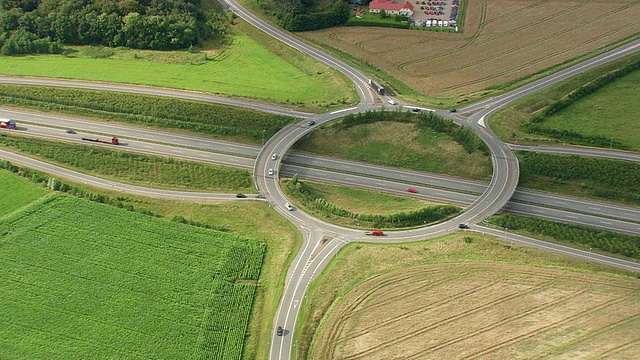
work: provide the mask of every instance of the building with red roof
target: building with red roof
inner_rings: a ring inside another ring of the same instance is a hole
[[[373,13],[378,13],[382,10],[385,10],[386,13],[392,15],[400,15],[410,17],[413,15],[414,7],[407,0],[402,3],[394,3],[393,0],[372,0],[369,5],[369,11]]]

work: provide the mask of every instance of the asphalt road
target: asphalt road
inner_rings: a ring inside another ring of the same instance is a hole
[[[272,153],[284,155],[297,140],[312,129],[305,120],[295,125],[286,127],[268,141],[258,155],[254,168],[256,186],[269,195],[274,207],[306,232],[302,251],[291,269],[274,325],[282,325],[286,330],[285,336],[272,338],[271,358],[285,359],[291,357],[292,338],[300,303],[309,284],[338,250],[347,242],[369,240],[358,231],[342,228],[314,219],[300,210],[288,211],[282,205],[287,201],[278,184],[281,156],[273,164],[270,159]],[[518,99],[583,71],[637,50],[640,42],[636,41],[608,53],[574,66],[505,94],[463,108],[454,117],[455,121],[473,127],[490,148],[494,169],[492,180],[484,192],[460,215],[452,220],[422,229],[392,232],[385,236],[374,240],[380,242],[398,242],[425,239],[455,231],[459,222],[474,224],[500,210],[509,200],[515,191],[519,174],[518,163],[509,146],[496,137],[487,126],[487,120],[492,113]],[[376,108],[384,99],[370,91],[366,85],[367,77],[359,71],[265,23],[242,8],[235,2],[229,1],[234,12],[263,31],[297,49],[339,70],[352,80],[361,100],[357,107],[309,117],[319,124],[345,114]],[[583,256],[577,249],[562,250],[570,256]],[[275,169],[275,175],[269,175],[268,168]],[[531,246],[536,246],[535,242],[527,242]]]

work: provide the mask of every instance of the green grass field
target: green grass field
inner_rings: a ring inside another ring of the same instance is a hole
[[[559,130],[572,130],[585,135],[599,135],[619,141],[630,148],[636,151],[640,150],[640,139],[637,135],[640,131],[640,122],[638,118],[638,107],[633,105],[639,94],[637,90],[640,73],[636,71],[622,78],[583,98],[547,120],[543,124]],[[541,144],[556,143],[560,141],[545,136],[527,133],[522,130],[523,125],[529,121],[531,114],[566,95],[577,88],[606,74],[640,59],[640,54],[634,54],[575,76],[545,90],[520,100],[513,105],[502,110],[492,116],[490,122],[491,129],[502,139],[507,142],[523,144]]]
[[[238,19],[231,45],[222,53],[202,63],[191,64],[180,61],[173,63],[168,62],[165,57],[156,52],[150,59],[162,56],[161,61],[151,61],[138,55],[131,59],[121,54],[118,58],[104,58],[104,51],[97,56],[94,51],[89,53],[96,58],[80,57],[84,52],[74,53],[69,56],[60,55],[0,57],[0,74],[9,75],[51,77],[128,83],[194,90],[224,95],[253,98],[278,102],[304,105],[311,108],[316,108],[345,103],[350,103],[354,100],[352,86],[346,83],[342,77],[323,65],[302,56],[294,50],[278,43],[274,40],[263,42],[264,35],[248,26]],[[190,61],[191,55],[185,55]]]
[[[78,144],[74,144],[20,136],[0,134],[0,146],[17,150],[40,159],[82,172],[115,180],[155,187],[189,190],[202,190],[228,192],[249,192],[254,191],[252,179],[249,171],[229,167],[193,162],[117,150],[110,148]]]
[[[439,173],[465,178],[486,180],[490,179],[492,172],[492,166],[490,157],[484,156],[481,152],[467,153],[462,146],[454,142],[447,134],[432,132],[426,129],[420,129],[417,125],[410,123],[386,122],[378,122],[371,124],[358,125],[345,129],[328,126],[321,127],[295,145],[295,149],[331,156],[369,162],[382,165],[394,166],[423,171]]]
[[[367,213],[384,215],[407,211],[418,210],[434,203],[413,198],[408,196],[399,196],[386,193],[327,184],[315,182],[304,181],[310,188],[329,202],[339,206],[354,213]]]
[[[0,255],[4,264],[0,271],[3,325],[0,329],[1,357],[21,359],[62,357],[89,358],[241,358],[246,329],[265,248],[262,244],[229,234],[166,221],[67,196],[50,197],[0,221],[1,244]]]
[[[0,169],[0,186],[3,190],[3,194],[0,198],[0,216],[10,213],[49,193],[48,191],[31,183],[29,181],[11,173],[5,170]]]

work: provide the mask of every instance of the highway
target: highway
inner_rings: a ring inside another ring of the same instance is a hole
[[[273,27],[251,14],[235,2],[228,0],[233,12],[266,33],[332,67],[346,75],[353,83],[361,101],[358,106],[328,113],[312,115],[239,100],[237,106],[250,107],[273,113],[288,112],[293,116],[305,119],[286,127],[272,137],[257,154],[253,168],[256,187],[261,192],[266,194],[274,209],[292,221],[303,233],[303,244],[288,273],[283,295],[274,323],[274,330],[271,341],[270,359],[291,359],[292,340],[299,309],[309,284],[322,270],[336,252],[346,244],[353,241],[397,242],[420,240],[438,236],[458,230],[458,223],[469,223],[473,230],[486,231],[474,225],[503,208],[515,193],[519,175],[518,163],[510,145],[503,142],[488,128],[487,122],[491,114],[514,101],[591,68],[638,50],[639,40],[501,95],[462,108],[453,116],[447,112],[438,112],[461,124],[472,127],[485,142],[491,151],[494,171],[491,181],[471,202],[469,206],[456,218],[425,228],[402,231],[390,232],[386,236],[374,239],[368,238],[361,231],[339,227],[316,219],[298,209],[289,212],[284,206],[287,200],[279,186],[278,180],[280,172],[287,167],[281,165],[283,159],[295,142],[318,125],[344,115],[379,108],[384,104],[384,99],[367,87],[367,77],[361,72]],[[74,82],[84,86],[93,86],[97,89],[147,93],[156,92],[155,95],[179,97],[203,101],[222,102],[232,100],[168,89],[155,89],[133,86]],[[584,251],[570,248],[553,248],[546,243],[505,233],[504,239],[508,241],[516,238],[527,245],[593,261],[603,260],[584,256]],[[638,270],[634,265],[613,262],[612,258],[605,258],[611,266]],[[275,336],[275,326],[284,326],[285,336]],[[234,153],[228,148],[217,152],[229,154]],[[273,153],[280,154],[276,161],[270,160]],[[270,168],[276,169],[274,176],[267,173]],[[125,143],[133,144],[135,139],[125,139]],[[189,196],[184,194],[168,194],[164,196]],[[606,219],[611,223],[620,220]],[[315,121],[315,125],[309,125],[310,120]],[[32,79],[18,79],[26,81],[36,81]],[[66,86],[60,83],[53,86]],[[198,99],[203,96],[208,100]]]

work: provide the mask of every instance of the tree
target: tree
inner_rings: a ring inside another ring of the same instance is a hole
[[[388,16],[385,10],[384,9],[380,10],[380,14],[379,12],[381,18],[384,19],[388,17]]]

